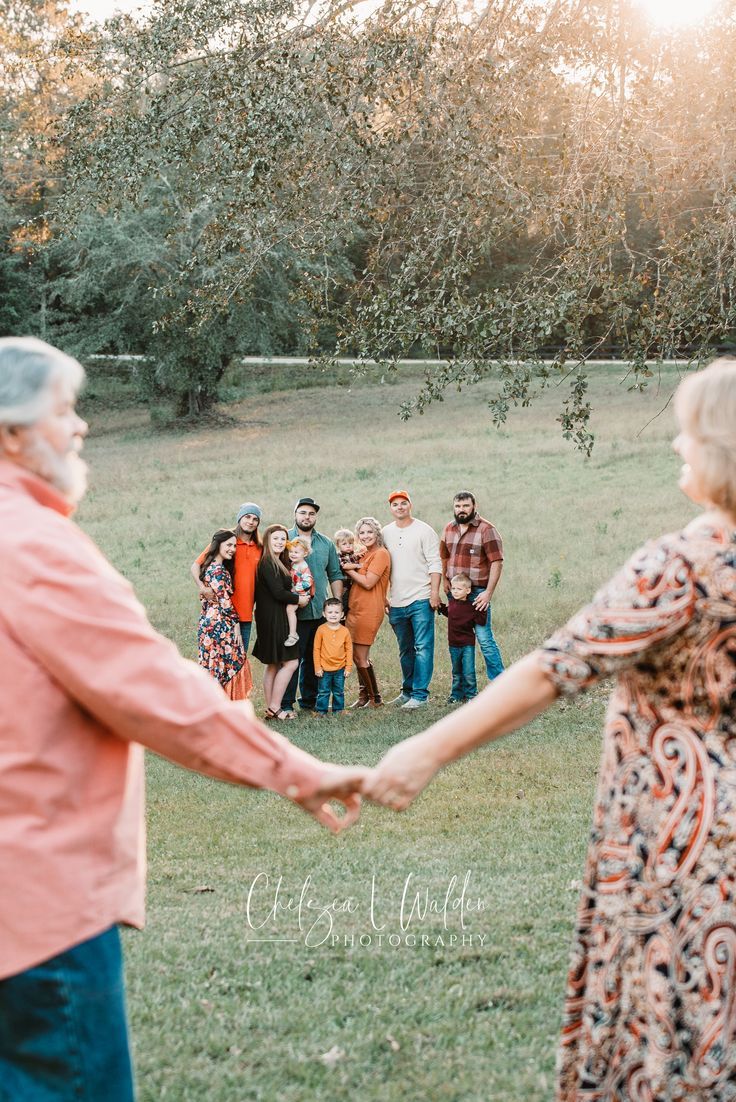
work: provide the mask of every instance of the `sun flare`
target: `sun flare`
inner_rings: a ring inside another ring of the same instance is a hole
[[[693,26],[702,21],[715,9],[718,0],[636,0],[652,23],[663,28],[672,28]]]

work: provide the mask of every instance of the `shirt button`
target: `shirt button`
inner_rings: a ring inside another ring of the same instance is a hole
[[[299,795],[299,790],[298,786],[292,784],[287,787],[286,792],[287,797],[294,799]]]

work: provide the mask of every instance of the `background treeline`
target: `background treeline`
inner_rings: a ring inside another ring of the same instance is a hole
[[[636,0],[491,0],[484,6],[444,0],[428,5],[389,0],[374,7],[328,0],[161,0],[137,23],[124,16],[95,28],[51,0],[0,0],[2,185],[0,196],[0,330],[35,333],[76,352],[142,354],[135,376],[144,393],[170,395],[177,415],[197,415],[211,407],[227,364],[238,354],[346,354],[388,361],[414,355],[449,357],[449,367],[431,373],[404,411],[408,415],[453,386],[499,372],[502,384],[492,406],[497,420],[562,371],[571,383],[560,414],[564,432],[588,444],[585,360],[614,355],[633,360],[633,385],[644,385],[646,358],[701,355],[729,343],[734,325],[736,33],[735,3],[726,0],[701,24],[675,35],[650,26]]]

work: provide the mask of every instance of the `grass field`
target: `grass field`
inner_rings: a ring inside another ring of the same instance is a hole
[[[126,934],[130,1007],[141,1102],[346,1100],[540,1102],[551,1095],[562,991],[598,759],[605,688],[554,709],[525,730],[454,766],[402,818],[370,807],[350,833],[334,840],[284,800],[211,782],[149,757],[149,922],[147,932]],[[239,422],[219,431],[153,434],[145,410],[89,401],[92,488],[78,519],[134,585],[155,625],[193,657],[198,609],[188,567],[216,527],[232,524],[236,507],[245,498],[263,503],[266,521],[290,521],[296,496],[311,493],[322,505],[318,526],[327,534],[367,513],[388,520],[387,494],[398,485],[410,488],[417,516],[440,528],[450,516],[453,492],[470,487],[504,537],[506,564],[494,608],[494,628],[507,662],[520,656],[561,622],[646,538],[686,523],[693,511],[677,492],[672,415],[661,411],[677,380],[673,368],[644,396],[627,393],[618,369],[600,368],[592,386],[597,444],[587,461],[561,440],[555,420],[560,395],[552,390],[497,433],[484,406],[488,385],[456,395],[405,425],[395,415],[413,383],[341,385],[263,393],[228,408]],[[387,709],[321,725],[305,718],[283,730],[303,747],[330,760],[374,763],[386,748],[441,715],[450,684],[445,628],[438,624],[432,705],[416,716]],[[374,665],[389,696],[399,689],[396,645],[386,624],[374,649]],[[458,901],[468,871],[467,910]]]

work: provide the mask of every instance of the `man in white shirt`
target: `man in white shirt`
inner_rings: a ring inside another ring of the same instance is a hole
[[[384,543],[391,556],[391,577],[389,599],[389,621],[397,637],[402,673],[402,689],[395,701],[404,710],[412,710],[427,705],[434,658],[434,614],[440,603],[440,588],[442,572],[438,535],[429,525],[413,517],[411,500],[407,491],[397,489],[388,498],[394,521],[383,528]]]

